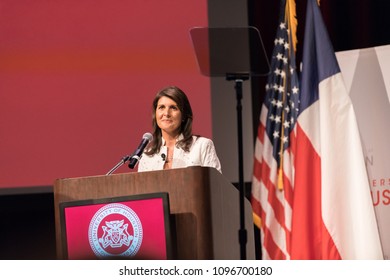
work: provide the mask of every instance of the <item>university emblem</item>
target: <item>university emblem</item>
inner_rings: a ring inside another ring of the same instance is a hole
[[[95,255],[100,258],[126,258],[133,257],[137,254],[142,242],[143,234],[142,225],[136,213],[132,209],[125,205],[118,203],[114,203],[101,207],[95,214],[91,220],[88,233],[89,243]]]

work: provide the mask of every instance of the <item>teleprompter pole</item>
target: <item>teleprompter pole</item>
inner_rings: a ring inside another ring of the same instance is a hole
[[[242,104],[241,102],[243,94],[242,93],[242,87],[243,81],[249,79],[249,74],[227,74],[226,79],[235,81],[235,85],[237,105],[236,104],[237,116],[238,142],[238,146],[239,184],[239,201],[240,223],[240,227],[238,233],[240,248],[240,260],[246,260],[246,252],[247,236],[247,232],[245,226],[245,211],[244,198],[245,198],[243,164],[243,139],[242,116]]]

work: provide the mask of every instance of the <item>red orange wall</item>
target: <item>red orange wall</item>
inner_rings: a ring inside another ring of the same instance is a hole
[[[145,132],[151,131],[151,102],[158,90],[167,85],[174,84],[182,88],[188,95],[192,104],[195,116],[194,132],[211,138],[211,119],[209,79],[200,74],[188,29],[197,26],[207,26],[207,0],[201,0],[118,0],[114,1],[104,0],[2,0],[0,4],[0,187],[52,185],[56,178],[103,175],[124,156],[134,151]],[[116,172],[130,172],[126,165]]]

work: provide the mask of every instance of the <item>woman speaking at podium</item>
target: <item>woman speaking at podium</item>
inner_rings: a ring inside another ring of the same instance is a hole
[[[159,91],[153,101],[153,118],[152,122],[153,128],[153,139],[146,148],[139,162],[138,168],[138,172],[186,167],[193,166],[197,166],[212,167],[221,172],[221,165],[214,145],[211,139],[197,135],[192,135],[192,129],[193,115],[190,103],[186,95],[182,90],[175,86],[170,86]]]

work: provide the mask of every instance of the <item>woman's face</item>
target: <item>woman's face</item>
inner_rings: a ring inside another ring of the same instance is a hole
[[[175,101],[167,97],[163,96],[158,101],[156,109],[156,121],[158,125],[162,131],[163,135],[168,134],[171,136],[177,136],[180,132],[180,128],[182,120],[182,114],[180,110]]]

